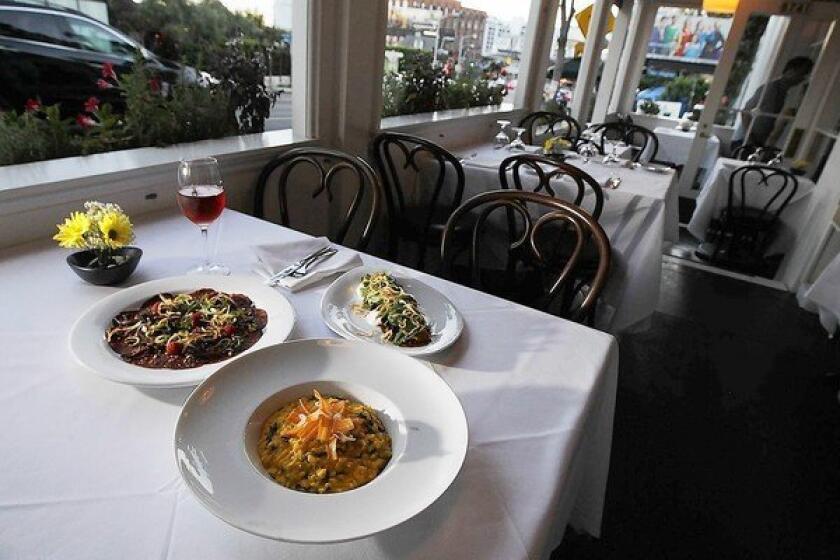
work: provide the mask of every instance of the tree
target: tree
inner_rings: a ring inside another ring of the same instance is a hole
[[[574,4],[574,0],[560,0],[560,4],[559,8],[561,22],[560,27],[560,32],[557,39],[557,55],[554,67],[553,76],[554,80],[559,83],[562,78],[563,69],[565,62],[565,51],[570,25],[576,11]]]

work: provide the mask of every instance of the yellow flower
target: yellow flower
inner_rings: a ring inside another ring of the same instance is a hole
[[[99,228],[102,235],[103,244],[108,248],[113,249],[123,247],[132,241],[133,237],[133,227],[128,217],[124,213],[112,211],[104,214],[99,223]]]
[[[63,224],[57,225],[58,229],[58,233],[52,238],[59,242],[59,246],[65,248],[81,248],[85,246],[85,241],[84,237],[91,227],[91,222],[86,214],[79,212],[72,212],[70,217],[66,218]]]

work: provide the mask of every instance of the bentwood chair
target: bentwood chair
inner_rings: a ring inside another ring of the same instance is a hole
[[[607,281],[610,267],[610,244],[602,228],[589,214],[572,204],[540,193],[514,190],[498,190],[481,193],[469,199],[452,214],[444,232],[441,249],[444,276],[481,290],[577,321],[592,323],[597,301]],[[489,247],[484,235],[491,230],[487,221],[495,212],[508,210],[516,214],[522,223],[513,231],[509,231],[505,251],[507,259],[503,273],[482,268],[482,251]],[[581,274],[582,255],[587,244],[594,244],[598,258],[597,266],[587,275]],[[455,229],[472,215],[472,235],[466,251],[457,246],[458,236],[454,235]],[[567,239],[571,233],[576,241],[561,264],[553,253],[559,239]],[[468,257],[465,267],[460,270],[455,260],[464,254]]]
[[[371,146],[372,155],[383,182],[389,220],[389,259],[423,270],[426,265],[427,250],[428,246],[439,247],[446,221],[461,202],[465,185],[465,174],[460,160],[441,146],[422,138],[400,133],[382,132],[373,139]],[[405,251],[407,243],[417,249],[414,258],[399,254]]]
[[[727,205],[717,220],[713,222],[707,237],[715,246],[710,259],[714,262],[724,262],[747,269],[756,270],[761,267],[765,252],[775,236],[780,216],[797,192],[799,184],[796,177],[784,169],[761,164],[753,164],[740,167],[733,171],[729,179]]]
[[[633,162],[639,162],[643,156],[650,163],[662,165],[675,169],[679,175],[683,166],[667,161],[657,159],[659,148],[659,140],[655,133],[649,129],[626,120],[620,120],[615,122],[601,123],[593,127],[593,132],[601,133],[600,142],[597,146],[601,154],[606,154],[606,143],[612,141],[624,143],[637,148],[631,158]]]
[[[281,225],[291,227],[289,189],[302,192],[305,187],[314,187],[307,193],[311,201],[321,198],[325,200],[327,206],[337,206],[342,209],[343,217],[337,225],[336,232],[327,235],[335,242],[348,245],[348,233],[353,232],[358,241],[352,245],[363,250],[369,243],[380,207],[380,186],[378,177],[368,163],[358,157],[333,149],[308,147],[289,150],[271,160],[263,169],[258,179],[254,201],[255,217],[266,218],[266,195],[270,185],[275,185]],[[313,215],[319,210],[301,208],[300,213]],[[302,201],[306,196],[294,196],[294,201]],[[349,197],[344,195],[345,188],[350,193]],[[276,181],[271,179],[277,171]],[[326,213],[322,206],[320,213]]]
[[[576,206],[581,207],[587,192],[591,192],[594,198],[594,207],[588,211],[596,221],[600,216],[603,208],[604,198],[602,187],[592,176],[577,167],[543,156],[527,154],[520,154],[511,156],[502,161],[499,168],[499,180],[502,188],[506,189],[510,188],[508,174],[512,177],[513,188],[523,191],[523,177],[529,175],[534,178],[533,188],[528,188],[533,192],[544,192],[553,197],[559,197],[552,182],[568,177],[574,182],[577,191],[574,200],[569,200]]]
[[[523,135],[523,141],[530,145],[541,145],[546,139],[559,136],[568,140],[572,146],[576,145],[580,138],[582,127],[573,117],[565,114],[543,111],[538,111],[528,114],[520,120],[519,127],[526,129]]]

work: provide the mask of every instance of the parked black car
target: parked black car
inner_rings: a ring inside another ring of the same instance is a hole
[[[119,109],[124,105],[117,90],[100,90],[96,85],[105,63],[112,64],[117,75],[128,72],[139,58],[160,77],[164,90],[172,83],[182,81],[192,83],[197,79],[196,70],[158,57],[121,32],[86,15],[70,9],[36,6],[0,0],[0,110],[23,109],[27,99],[40,99],[43,104],[61,103],[63,113],[71,115],[79,111],[88,97],[95,96]]]

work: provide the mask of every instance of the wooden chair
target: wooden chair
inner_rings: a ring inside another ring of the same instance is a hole
[[[648,162],[665,166],[676,170],[678,174],[682,171],[683,166],[673,162],[657,159],[659,144],[658,138],[654,132],[649,129],[626,120],[621,120],[614,122],[602,123],[594,126],[592,131],[601,133],[600,143],[596,144],[601,154],[606,154],[606,143],[610,141],[620,141],[639,149],[631,157],[633,162],[639,162],[643,155],[647,156]]]
[[[276,182],[281,226],[290,227],[288,191],[290,187],[289,177],[296,168],[308,168],[313,170],[317,179],[310,196],[314,200],[323,194],[329,204],[338,203],[336,189],[352,189],[352,198],[344,211],[344,216],[336,232],[331,238],[335,243],[345,244],[348,233],[352,228],[361,230],[355,248],[364,249],[369,243],[380,207],[380,186],[378,177],[368,163],[358,157],[334,149],[310,147],[289,150],[271,160],[263,169],[258,179],[254,203],[255,216],[265,219],[265,198],[270,178],[275,171],[279,171]],[[291,188],[299,190],[308,185],[309,181],[294,181]]]
[[[547,138],[559,136],[569,140],[573,148],[580,139],[582,127],[574,118],[566,114],[543,111],[538,111],[528,114],[520,120],[519,127],[526,129],[523,135],[523,141],[530,145],[541,145]],[[537,133],[541,126],[542,130]]]
[[[711,257],[712,262],[719,262],[750,271],[758,271],[762,269],[764,254],[773,239],[780,216],[795,195],[798,189],[798,180],[794,175],[783,169],[761,164],[752,164],[740,167],[733,171],[729,179],[727,205],[718,219],[713,222],[707,239],[715,245]],[[755,201],[759,188],[769,192],[764,202],[750,204],[751,199]],[[740,199],[734,199],[737,191]]]
[[[511,299],[573,320],[591,323],[594,319],[595,306],[608,278],[611,248],[606,235],[598,223],[585,211],[567,202],[539,193],[515,190],[496,190],[475,195],[458,208],[449,219],[443,237],[441,248],[443,275],[457,281],[455,257],[461,254],[456,244],[455,227],[472,214],[478,214],[471,226],[472,235],[468,249],[464,283],[473,287]],[[487,220],[495,210],[509,210],[520,217],[522,226],[509,233],[506,249],[507,262],[504,274],[490,273],[481,267],[481,254],[486,245]],[[585,247],[589,243],[594,244],[599,257],[597,266],[587,278],[578,272]],[[559,239],[567,239],[570,231],[575,237],[574,245],[561,266],[548,253]]]
[[[465,175],[460,160],[444,148],[430,141],[418,137],[400,133],[382,132],[373,139],[371,146],[372,157],[383,181],[389,219],[389,242],[388,255],[390,260],[400,260],[400,243],[407,241],[414,244],[419,251],[413,262],[403,262],[408,265],[423,270],[426,264],[426,250],[430,245],[438,248],[447,219],[461,202],[465,184]],[[428,192],[419,193],[422,202],[408,202],[409,188],[405,181],[407,173],[413,174],[416,184],[422,170],[424,178],[432,185]],[[420,158],[428,158],[429,167],[421,169]]]
[[[584,171],[570,164],[562,163],[548,157],[528,154],[522,154],[509,157],[502,161],[499,168],[499,181],[503,189],[509,189],[508,170],[511,174],[514,188],[518,190],[524,190],[522,181],[523,169],[535,176],[537,183],[531,192],[544,192],[553,197],[558,196],[551,184],[551,180],[558,180],[564,177],[570,177],[574,182],[577,188],[576,196],[571,202],[576,206],[580,207],[588,190],[593,193],[595,201],[594,206],[589,213],[597,222],[603,209],[604,197],[602,187],[594,178]]]

